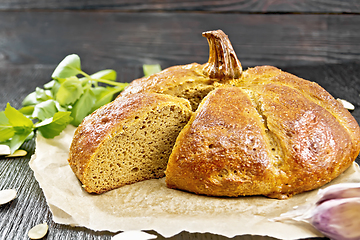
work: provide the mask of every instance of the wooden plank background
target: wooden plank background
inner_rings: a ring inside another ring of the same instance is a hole
[[[8,10],[29,9],[52,9],[57,10],[61,9],[74,10],[106,10],[139,11],[196,11],[219,12],[244,12],[267,13],[355,13],[359,13],[360,9],[360,3],[356,0],[303,0],[226,0],[222,1],[208,0],[200,0],[196,1],[190,0],[185,1],[173,0],[103,0],[72,1],[40,0],[2,0],[0,3],[0,9]]]
[[[356,108],[352,113],[360,123],[360,1],[354,0],[339,1],[329,0],[234,0],[216,1],[206,0],[194,1],[156,0],[147,1],[141,0],[89,0],[85,1],[23,0],[0,0],[0,112],[9,101],[13,107],[20,108],[22,100],[26,95],[50,80],[51,73],[59,62],[68,54],[77,53],[81,57],[83,69],[90,73],[107,68],[115,69],[118,74],[118,81],[127,82],[142,76],[142,64],[160,63],[162,68],[194,62],[203,63],[208,60],[208,45],[206,39],[201,36],[202,31],[221,29],[228,35],[244,68],[257,65],[273,65],[309,80],[317,82],[334,96],[352,101]],[[36,146],[32,139],[22,147],[30,152],[26,157],[14,159],[0,158],[0,189],[15,188],[20,192],[18,198],[10,204],[0,206],[0,239],[27,239],[27,232],[33,225],[47,221],[51,229],[45,239],[110,239],[113,234],[105,232],[96,232],[81,228],[74,228],[53,223],[51,213],[46,203],[45,198],[28,165],[28,161]],[[192,234],[184,232],[170,239],[227,239],[220,236],[208,234]],[[233,239],[246,239],[240,236]]]
[[[84,69],[91,73],[106,68],[113,68],[119,73],[118,81],[127,82],[142,76],[141,65],[147,63],[160,63],[163,68],[174,65],[194,62],[203,63],[208,60],[208,43],[200,34],[205,30],[222,29],[229,35],[238,56],[244,67],[259,65],[272,65],[282,68],[292,66],[312,66],[322,64],[338,64],[360,61],[360,15],[356,14],[345,15],[331,14],[238,14],[178,12],[137,13],[97,11],[6,11],[0,13],[0,70],[5,69],[4,73],[20,74],[23,68],[25,75],[33,72],[41,75],[42,83],[47,82],[52,71],[62,58],[71,53],[77,53],[81,57]],[[0,108],[4,108],[8,96],[4,92],[0,97]],[[28,91],[19,89],[23,95],[34,90],[29,82]],[[14,78],[4,84],[13,84]],[[25,76],[16,79],[22,82]],[[16,105],[17,98],[12,103]]]

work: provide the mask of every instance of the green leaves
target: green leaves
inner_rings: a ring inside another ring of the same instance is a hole
[[[42,135],[43,137],[48,138],[53,138],[61,133],[72,120],[72,117],[70,116],[71,112],[58,112],[54,114],[54,116],[46,121],[42,122],[36,126],[38,130]]]
[[[12,154],[27,140],[33,137],[33,132],[38,129],[44,137],[48,138],[52,138],[60,134],[69,123],[72,119],[70,116],[71,112],[57,112],[53,114],[45,109],[57,109],[52,100],[48,100],[36,106],[33,114],[37,115],[45,120],[34,125],[30,119],[14,108],[8,103],[4,111],[0,112],[0,142],[9,146]],[[48,119],[47,117],[51,115]]]
[[[56,106],[56,104],[54,100],[47,100],[45,101],[40,103],[34,106],[34,108],[32,114],[32,118],[37,119],[38,119],[41,121],[42,121],[48,118],[51,118],[58,110]]]
[[[75,102],[83,93],[83,89],[82,84],[77,77],[73,76],[68,78],[62,83],[61,84],[56,94],[56,99],[59,103],[60,105],[64,106],[69,105]]]
[[[10,106],[10,105],[8,102],[4,112],[4,113],[10,125],[18,127],[24,127],[24,128],[28,127],[32,127],[33,124],[31,120],[26,117],[20,112],[14,108]]]
[[[0,142],[3,142],[9,139],[13,136],[15,132],[6,116],[4,111],[3,111],[1,112],[0,113]]]
[[[33,122],[21,113],[21,112],[10,106],[9,102],[4,111],[0,113],[0,141],[9,146],[11,150],[11,154],[17,150],[32,132],[34,128],[33,126]]]
[[[36,130],[46,138],[52,138],[58,135],[65,129],[68,124],[78,126],[86,116],[101,106],[108,103],[113,100],[114,95],[122,91],[128,84],[116,82],[117,75],[115,71],[110,69],[102,70],[90,75],[82,71],[80,57],[74,53],[64,58],[55,69],[51,76],[52,80],[45,84],[43,88],[37,87],[34,91],[24,98],[21,109],[17,110],[8,103],[5,111],[0,112],[0,144],[5,144],[11,147],[11,154],[21,146],[23,142],[31,138]],[[106,84],[112,86],[99,86],[98,83]]]
[[[117,75],[115,71],[110,69],[102,70],[90,75],[84,72],[81,68],[81,62],[79,56],[75,54],[71,54],[64,58],[55,69],[51,76],[52,80],[45,84],[42,88],[38,87],[31,93],[23,99],[22,108],[18,110],[7,104],[5,111],[0,112],[0,144],[5,144],[9,146],[12,154],[22,145],[24,141],[31,139],[34,135],[34,131],[38,131],[44,138],[52,138],[58,135],[65,129],[68,124],[78,126],[85,117],[97,109],[113,100],[115,95],[122,91],[129,84],[116,82]],[[161,71],[160,65],[143,65],[145,77],[160,71]]]
[[[95,111],[97,109],[103,105],[104,105],[112,100],[115,93],[116,93],[120,90],[116,87],[105,87],[107,88],[101,87],[96,87],[92,89],[92,91],[96,98],[95,102],[91,110],[91,112]]]
[[[51,92],[47,90],[47,91],[38,87],[37,87],[35,91],[31,93],[23,99],[22,105],[24,106],[28,106],[35,105],[43,101],[45,101],[52,98],[51,93]]]
[[[55,69],[52,75],[53,80],[45,84],[43,89],[38,88],[35,92],[30,94],[24,99],[22,112],[29,114],[31,110],[24,107],[34,106],[31,117],[42,121],[53,116],[58,112],[70,112],[71,120],[71,125],[77,126],[82,122],[83,118],[101,106],[112,101],[114,95],[122,91],[128,84],[115,82],[117,75],[115,71],[110,69],[101,70],[91,75],[84,72],[81,68],[81,62],[79,56],[75,54],[71,54],[64,58]],[[115,86],[113,87],[99,86],[98,83],[102,83]]]
[[[143,65],[143,69],[144,75],[145,77],[149,76],[153,74],[161,71],[161,67],[159,64],[149,65],[145,65],[147,64]]]
[[[84,118],[92,112],[92,109],[96,101],[96,97],[92,90],[93,89],[87,88],[84,92],[74,105],[71,112],[71,116],[73,117],[73,121],[70,123],[77,127],[82,121],[83,119]]]
[[[90,77],[93,79],[105,79],[113,81],[115,81],[117,77],[117,75],[115,71],[110,69],[105,69],[107,70],[102,70],[98,72],[91,75]]]
[[[51,77],[54,79],[62,79],[67,78],[78,75],[79,74],[82,72],[81,69],[81,64],[79,56],[75,54],[71,54],[71,55],[66,56],[59,64],[54,71]]]

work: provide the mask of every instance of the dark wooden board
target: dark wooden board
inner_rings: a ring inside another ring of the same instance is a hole
[[[206,39],[201,36],[201,32],[221,28],[227,33],[244,68],[257,65],[273,65],[309,80],[317,82],[337,98],[343,98],[353,103],[357,109],[351,113],[360,123],[360,30],[360,3],[354,0],[342,1],[305,0],[299,1],[246,0],[242,1],[160,1],[154,0],[114,1],[68,1],[0,0],[0,112],[9,101],[13,107],[20,108],[22,100],[26,95],[50,80],[51,73],[62,58],[71,53],[77,53],[81,57],[83,69],[90,73],[106,68],[112,68],[118,72],[118,81],[127,82],[142,76],[142,63],[160,63],[163,68],[175,65],[194,62],[205,63],[208,58],[208,47]],[[16,200],[0,207],[0,239],[28,239],[27,232],[32,226],[44,222],[49,223],[50,229],[45,239],[110,239],[113,234],[106,232],[96,232],[83,228],[75,228],[54,223],[43,193],[33,175],[28,163],[35,148],[34,139],[22,146],[30,153],[25,157],[13,159],[0,157],[0,189],[16,188],[19,194]],[[184,232],[170,239],[228,239],[224,237],[210,234],[192,234]],[[236,240],[245,239],[236,236]]]
[[[229,36],[240,60],[244,67],[259,65],[273,65],[281,68],[292,66],[310,66],[322,64],[336,64],[360,61],[360,15],[296,15],[238,14],[174,13],[124,13],[102,12],[38,12],[31,12],[4,12],[0,14],[0,70],[0,82],[6,91],[0,94],[0,109],[4,109],[7,101],[19,108],[21,101],[17,98],[11,101],[9,95],[24,96],[33,91],[37,85],[27,75],[32,73],[39,87],[50,80],[51,73],[58,63],[68,54],[77,53],[81,57],[84,70],[90,73],[107,68],[115,69],[118,74],[118,81],[127,82],[142,76],[142,63],[160,63],[163,68],[175,65],[195,62],[204,63],[208,58],[208,43],[201,35],[203,31],[222,28]]]
[[[360,2],[356,0],[304,0],[281,0],[226,0],[222,1],[218,0],[201,0],[197,1],[189,0],[185,1],[173,0],[152,0],[148,1],[144,0],[111,0],[73,1],[67,0],[63,1],[47,0],[18,0],[16,1],[0,0],[0,9],[7,10],[32,9],[61,9],[84,10],[99,10],[132,11],[197,11],[220,12],[233,12],[278,13],[280,12],[285,13],[330,13],[360,13]]]
[[[178,64],[185,64],[193,62],[204,63],[208,58],[208,45],[206,39],[201,36],[202,31],[221,29],[228,34],[236,52],[244,67],[257,65],[294,66],[350,62],[360,60],[360,15],[317,15],[267,14],[234,14],[182,13],[135,13],[101,12],[86,11],[82,12],[65,11],[55,12],[33,11],[29,12],[1,12],[0,17],[0,67],[25,67],[31,65],[35,67],[54,66],[65,56],[72,53],[78,53],[83,61],[84,68],[94,71],[105,68],[113,68],[119,72],[119,81],[129,81],[138,76],[142,64],[149,63],[160,63],[163,68]]]

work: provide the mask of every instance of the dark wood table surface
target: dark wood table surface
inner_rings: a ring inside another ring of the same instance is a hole
[[[355,105],[353,115],[360,123],[360,2],[355,0],[337,1],[306,0],[300,1],[249,0],[199,1],[154,0],[150,1],[110,0],[75,1],[23,0],[12,1],[0,0],[0,111],[4,110],[7,102],[16,108],[20,108],[23,97],[50,80],[51,74],[58,63],[68,54],[75,53],[81,57],[83,70],[90,73],[109,68],[117,70],[119,82],[130,82],[134,79],[142,76],[142,64],[159,63],[164,68],[174,65],[185,64],[194,62],[205,63],[208,59],[208,45],[206,39],[201,36],[202,31],[221,29],[228,35],[244,68],[259,65],[272,65],[309,80],[317,82],[335,97],[347,100]],[[0,190],[14,187],[18,192],[18,197],[10,203],[0,206],[0,239],[28,239],[27,234],[30,228],[40,223],[47,222],[50,230],[44,239],[109,239],[115,234],[108,232],[97,232],[86,229],[57,224],[52,221],[52,216],[43,193],[33,175],[28,163],[36,147],[33,138],[21,147],[29,152],[26,157],[10,158],[0,157]],[[183,232],[170,239],[228,239],[218,235]],[[233,239],[244,239],[240,236]]]

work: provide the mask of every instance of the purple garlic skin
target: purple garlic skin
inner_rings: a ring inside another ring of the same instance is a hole
[[[343,183],[339,184],[333,185],[324,189],[319,190],[318,194],[320,197],[316,204],[318,205],[328,200],[335,199],[339,199],[356,197],[360,197],[360,183]]]
[[[340,183],[342,184],[337,184],[318,191],[318,200],[314,203],[306,204],[298,207],[291,211],[282,214],[278,217],[271,220],[276,221],[291,221],[306,222],[310,224],[325,236],[333,240],[360,240],[360,183]]]
[[[321,202],[313,211],[313,214],[309,221],[312,225],[326,236],[334,240],[360,240],[360,194],[358,197],[354,197],[339,199],[340,198],[325,201]]]

